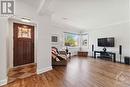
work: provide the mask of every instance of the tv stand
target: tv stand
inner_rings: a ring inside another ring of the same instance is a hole
[[[116,53],[111,52],[99,51],[94,51],[94,57],[96,60],[97,56],[96,57],[97,53],[100,54],[100,58],[110,58],[108,59],[112,58],[112,61],[115,62],[116,62]]]

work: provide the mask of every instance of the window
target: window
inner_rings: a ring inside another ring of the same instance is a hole
[[[79,45],[79,34],[71,33],[67,33],[69,32],[65,33],[64,34],[64,41],[65,39],[64,44],[65,46],[74,47],[80,46]]]
[[[24,27],[18,27],[18,38],[31,38],[31,29],[26,26],[22,26]]]

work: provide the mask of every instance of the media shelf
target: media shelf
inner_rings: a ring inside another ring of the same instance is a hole
[[[97,54],[100,54],[100,56],[98,56],[98,58],[103,58],[112,59],[113,62],[116,62],[116,53],[110,52],[98,51],[94,51],[94,57],[96,60],[97,56]]]

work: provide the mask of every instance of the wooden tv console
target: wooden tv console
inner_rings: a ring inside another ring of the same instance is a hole
[[[80,51],[78,51],[78,56],[81,57],[88,57],[88,52]]]

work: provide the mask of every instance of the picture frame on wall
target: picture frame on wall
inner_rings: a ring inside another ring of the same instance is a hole
[[[86,34],[82,34],[81,37],[81,45],[85,47],[88,47],[89,40],[87,32]]]
[[[82,41],[82,45],[84,46],[88,46],[88,40],[86,39]]]
[[[51,43],[54,44],[58,44],[59,40],[59,38],[57,34],[53,34],[51,37]]]

